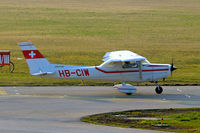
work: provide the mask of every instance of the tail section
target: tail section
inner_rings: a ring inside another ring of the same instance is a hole
[[[25,58],[27,63],[29,67],[30,73],[31,75],[40,76],[49,74],[53,74],[52,68],[50,63],[48,61],[36,48],[31,42],[22,42],[18,43],[20,46]]]

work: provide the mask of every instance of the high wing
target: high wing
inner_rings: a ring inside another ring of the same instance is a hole
[[[146,58],[137,54],[127,50],[122,50],[124,51],[119,51],[107,52],[104,56],[104,60],[103,58],[104,63],[100,66],[103,66],[109,63],[114,62],[119,62],[134,61],[141,61],[146,60]]]

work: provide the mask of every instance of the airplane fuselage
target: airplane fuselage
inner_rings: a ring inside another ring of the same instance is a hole
[[[157,81],[158,79],[162,79],[168,77],[169,74],[170,76],[170,65],[166,64],[146,64],[142,65],[142,78],[140,78],[139,68],[127,68],[125,69],[121,67],[121,68],[106,67],[96,66],[81,66],[67,65],[63,65],[51,64],[54,68],[54,74],[50,75],[46,75],[45,77],[57,78],[66,79],[80,79],[85,80],[83,79],[103,80],[107,80],[126,81],[142,82],[147,81]]]

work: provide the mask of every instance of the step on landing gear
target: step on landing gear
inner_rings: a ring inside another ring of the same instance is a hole
[[[157,83],[157,80],[155,83],[157,87],[156,86],[155,91],[157,94],[161,94],[163,92],[163,88]]]

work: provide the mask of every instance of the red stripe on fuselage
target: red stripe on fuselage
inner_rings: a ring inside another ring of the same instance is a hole
[[[107,71],[100,69],[97,67],[94,68],[97,69],[97,70],[102,72],[105,73],[122,73],[135,72],[139,72],[139,70],[134,70],[120,71]],[[154,70],[142,70],[142,72],[146,72],[155,71],[167,71],[170,69],[156,69]]]
[[[147,67],[168,67],[168,65],[150,65]]]

